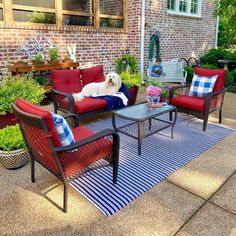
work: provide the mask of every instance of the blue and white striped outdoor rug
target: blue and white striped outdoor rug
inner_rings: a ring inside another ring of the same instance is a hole
[[[115,186],[112,181],[112,167],[109,166],[102,160],[93,165],[93,170],[86,173],[82,176],[72,182],[70,185],[83,195],[107,216],[110,216],[124,207],[148,190],[177,170],[185,165],[223,139],[231,133],[232,129],[226,128],[219,125],[214,125],[209,123],[206,132],[202,132],[202,121],[194,119],[188,116],[179,115],[174,130],[174,139],[170,139],[170,129],[166,129],[159,134],[155,134],[143,140],[142,149],[142,155],[138,157],[137,150],[137,140],[121,134],[120,158],[118,176],[118,181]],[[111,122],[110,118],[87,125],[91,130],[98,131],[107,128],[112,128]],[[118,119],[118,126],[127,122],[122,119]]]

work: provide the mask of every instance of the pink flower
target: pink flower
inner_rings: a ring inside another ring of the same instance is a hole
[[[146,90],[146,94],[150,96],[160,96],[162,89],[156,86],[151,85],[147,87]]]

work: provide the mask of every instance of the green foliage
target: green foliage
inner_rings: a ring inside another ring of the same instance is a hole
[[[55,23],[55,19],[54,14],[50,13],[47,13],[34,11],[30,16],[29,22],[36,23],[40,23],[53,24]]]
[[[100,21],[100,25],[103,27],[113,27],[114,23],[112,19],[106,18],[102,18]]]
[[[135,86],[140,87],[144,78],[140,73],[131,74],[129,71],[130,70],[126,70],[124,71],[123,71],[120,75],[123,83],[129,87],[130,89],[130,87],[134,87]]]
[[[187,73],[186,81],[187,83],[191,83],[192,81],[192,80],[194,73],[194,68],[193,68],[189,66],[185,66],[184,69]]]
[[[17,124],[13,126],[8,126],[2,129],[0,129],[0,150],[5,151],[10,151],[19,149],[24,148],[26,148],[26,146],[21,132],[19,126],[19,124]]]
[[[32,77],[32,73],[28,73],[30,74],[25,75],[10,77],[4,79],[0,87],[0,115],[3,115],[7,113],[7,112],[11,112],[11,103],[15,102],[16,97],[17,98],[21,98],[26,100],[34,104],[38,104],[43,99],[44,95],[44,90]]]
[[[130,54],[124,54],[122,57],[116,60],[116,69],[118,74],[120,74],[124,71],[129,70],[131,74],[134,74],[139,72],[137,59],[132,55]]]
[[[164,85],[164,83],[160,80],[162,79],[156,78],[155,79],[149,80],[147,84],[147,86],[154,85],[152,86],[163,87]]]
[[[44,57],[40,54],[36,54],[38,55],[34,55],[31,60],[32,63],[37,64],[41,64],[45,62],[45,61]]]
[[[67,54],[64,56],[64,60],[71,60],[70,56]]]
[[[236,79],[236,69],[233,70],[227,73],[226,80],[227,82],[227,86],[230,87],[236,87],[236,83],[235,85]],[[228,88],[227,91],[229,90]]]
[[[20,64],[24,65],[22,64],[28,64],[28,62],[23,60],[19,60],[15,63]]]
[[[48,53],[49,57],[51,61],[57,61],[59,57],[58,49],[56,48],[51,48]]]
[[[208,64],[204,64],[200,66],[202,67],[200,68],[211,69],[219,69],[217,66]]]
[[[235,25],[236,19],[236,0],[221,0],[216,11],[216,14],[219,15],[220,19],[219,36],[219,40],[218,42],[219,46],[223,46],[224,47],[229,48],[236,45],[236,23]]]
[[[47,83],[47,79],[43,76],[39,75],[40,76],[37,76],[33,79],[40,85],[45,85]]]

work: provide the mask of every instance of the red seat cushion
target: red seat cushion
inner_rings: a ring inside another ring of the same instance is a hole
[[[68,178],[74,175],[85,168],[86,167],[100,159],[111,156],[112,152],[112,141],[107,138],[102,138],[97,140],[80,147],[76,151],[72,152],[65,152],[59,153],[59,157],[62,164],[63,170],[66,178]],[[79,126],[72,131],[77,142],[78,141],[82,140],[94,134],[94,132],[82,126]]]
[[[94,82],[101,82],[105,80],[105,77],[103,71],[103,66],[101,65],[99,65],[94,67],[83,69],[81,69],[82,81],[84,87],[87,84]]]
[[[75,111],[79,113],[83,113],[94,110],[107,107],[107,101],[104,99],[96,99],[88,97],[85,97],[82,101],[76,102],[75,103]]]
[[[196,110],[202,112],[204,111],[204,99],[199,97],[195,97],[183,95],[181,96],[177,96],[172,98],[171,103],[173,105],[178,106],[176,107],[181,107],[186,108],[192,110]]]
[[[53,88],[59,91],[70,93],[76,93],[80,92],[82,88],[81,84],[80,75],[80,69],[71,69],[73,70],[67,69],[69,70],[52,70],[51,72],[51,76],[53,84]]]
[[[226,79],[226,75],[227,71],[226,70],[222,70],[206,69],[198,67],[195,70],[195,74],[202,76],[211,76],[218,75],[218,77],[216,81],[214,86],[213,91],[221,91],[224,87]]]
[[[30,114],[42,117],[44,118],[49,132],[50,133],[52,134],[51,138],[54,146],[57,147],[61,146],[61,143],[56,129],[53,122],[52,116],[50,112],[38,106],[32,104],[27,101],[23,100],[24,99],[17,98],[16,101],[16,106],[23,111]]]

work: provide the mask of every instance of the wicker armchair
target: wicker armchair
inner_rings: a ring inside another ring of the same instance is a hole
[[[190,114],[198,118],[203,119],[203,131],[207,131],[206,130],[209,114],[219,109],[219,123],[223,122],[222,121],[222,109],[225,91],[226,91],[225,85],[226,79],[226,70],[219,70],[205,69],[198,67],[195,70],[195,74],[203,76],[208,76],[219,75],[216,81],[212,92],[207,94],[204,98],[189,96],[188,91],[191,85],[177,86],[172,87],[170,91],[169,98],[169,102],[177,107],[178,112],[182,112]]]
[[[68,146],[61,146],[60,141],[51,116],[50,112],[39,107],[31,104],[21,99],[17,99],[15,104],[12,104],[13,111],[17,118],[31,157],[31,181],[35,183],[35,161],[36,161],[43,166],[64,183],[64,190],[63,211],[67,213],[68,189],[68,183],[79,176],[84,169],[93,163],[101,159],[104,159],[113,166],[113,183],[117,182],[119,150],[119,135],[112,130],[108,129],[95,133],[85,127],[78,125],[78,118],[74,115],[68,115],[66,118],[72,117],[74,129],[72,130],[76,143]]]

